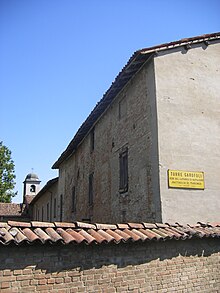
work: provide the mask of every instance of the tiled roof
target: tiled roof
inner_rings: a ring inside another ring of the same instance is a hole
[[[115,224],[90,224],[82,222],[67,223],[61,222],[47,223],[49,222],[38,222],[34,221],[30,222],[21,222],[9,221],[6,223],[0,222],[0,245],[14,244],[18,245],[26,243],[29,244],[43,244],[47,243],[52,244],[88,244],[86,245],[93,244],[123,243],[132,242],[161,241],[174,239],[175,240],[182,240],[200,238],[220,238],[220,222],[212,223],[208,223],[208,224],[200,222],[195,225],[191,225],[152,223],[137,223]]]
[[[183,39],[176,41],[152,47],[139,50],[134,53],[120,73],[118,75],[115,80],[110,87],[106,92],[85,121],[81,126],[65,150],[51,168],[57,169],[56,168],[77,149],[77,147],[89,132],[99,118],[113,101],[117,95],[131,78],[132,78],[148,59],[159,51],[170,50],[177,47],[184,46],[189,48],[194,44],[204,42],[208,45],[211,41],[215,40],[220,39],[220,32],[202,35],[196,37]]]
[[[20,204],[12,203],[0,203],[0,216],[20,216],[22,211],[21,209],[21,205]]]

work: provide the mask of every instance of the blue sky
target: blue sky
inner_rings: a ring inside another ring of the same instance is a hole
[[[108,88],[134,51],[146,47],[198,35],[220,31],[220,0],[214,0],[110,0],[83,0],[79,1],[69,0],[0,0],[0,139],[12,152],[12,157],[15,163],[17,197],[12,200],[17,203],[22,201],[23,182],[26,175],[34,169],[42,181],[42,186],[50,179],[57,176],[57,171],[50,168],[68,144],[79,127]]]

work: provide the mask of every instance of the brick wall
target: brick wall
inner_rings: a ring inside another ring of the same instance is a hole
[[[173,240],[162,242],[134,243],[125,244],[91,245],[66,245],[68,246],[59,245],[7,246],[1,247],[0,254],[0,292],[60,292],[162,292],[219,292],[220,288],[220,251],[218,239],[199,239],[180,241]]]

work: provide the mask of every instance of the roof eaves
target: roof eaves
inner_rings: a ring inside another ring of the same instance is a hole
[[[187,44],[193,44],[200,43],[206,41],[220,39],[220,32],[216,32],[218,33],[208,34],[206,34],[194,37],[181,39],[181,40],[171,42],[147,48],[140,49],[138,52],[142,54],[148,54],[154,52],[158,52],[163,50],[167,50],[182,46],[184,46]]]

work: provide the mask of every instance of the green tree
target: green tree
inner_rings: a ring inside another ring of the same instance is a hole
[[[5,146],[4,146],[2,140],[0,143],[0,202],[10,203],[13,196],[14,197],[16,193],[12,192],[15,185],[15,177],[16,179],[15,172],[15,168],[14,163],[11,157],[11,151]]]

